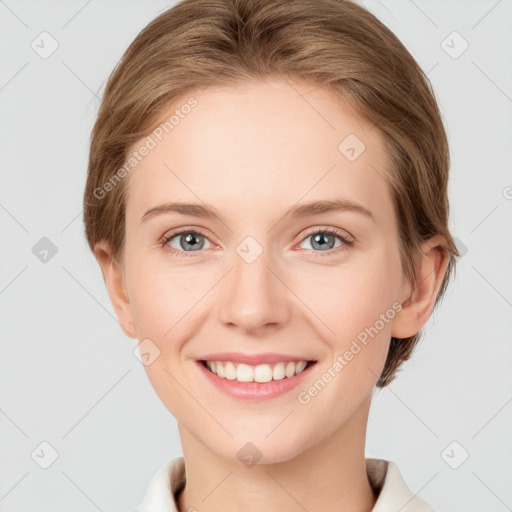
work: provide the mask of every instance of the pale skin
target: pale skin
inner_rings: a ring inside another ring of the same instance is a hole
[[[186,469],[186,486],[178,498],[179,510],[236,511],[256,512],[309,510],[369,512],[376,501],[367,478],[364,448],[368,415],[373,389],[384,366],[391,335],[401,339],[418,333],[430,317],[447,265],[446,255],[437,248],[446,244],[439,235],[424,243],[416,262],[417,287],[403,276],[398,247],[398,226],[385,176],[388,162],[380,132],[349,110],[331,91],[304,83],[269,80],[232,87],[193,91],[199,105],[139,163],[127,180],[125,252],[119,265],[112,261],[109,245],[99,242],[95,251],[120,325],[127,336],[141,340],[149,338],[160,350],[160,356],[145,370],[156,393],[178,422]],[[227,396],[208,383],[198,369],[196,359],[207,353],[232,351],[249,353],[278,352],[318,360],[304,387],[273,399],[249,403]],[[297,393],[310,387],[365,328],[370,326],[396,302],[401,309],[307,406],[298,402]],[[342,198],[355,202],[370,210],[374,218],[355,211],[333,211],[303,218],[292,218],[284,214],[298,204]],[[222,221],[170,212],[141,221],[145,212],[165,203],[178,201],[213,206]],[[341,141],[352,132],[367,146],[357,159],[351,162],[337,149]],[[250,235],[264,251],[249,264],[235,250]],[[248,467],[237,458],[237,451],[251,441],[263,455],[256,465]],[[334,228],[355,242],[350,247],[335,235],[327,235],[328,249],[314,244],[313,233]],[[181,228],[197,234],[193,248],[178,235],[166,243],[179,254],[168,252],[159,241]],[[173,112],[188,96],[168,110]]]

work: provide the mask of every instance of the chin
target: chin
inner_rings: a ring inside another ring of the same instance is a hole
[[[250,435],[245,442],[232,441],[227,452],[218,453],[219,456],[225,457],[248,466],[285,463],[295,458],[301,454],[305,448],[304,442],[289,436],[279,436],[274,433],[267,439],[262,439],[259,435],[251,440]],[[274,435],[276,437],[271,439]]]

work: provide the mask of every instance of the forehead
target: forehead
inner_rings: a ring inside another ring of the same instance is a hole
[[[327,89],[307,83],[278,80],[249,82],[235,87],[217,87],[193,91],[183,96],[161,115],[160,123],[147,138],[143,138],[131,151],[136,151],[144,145],[152,146],[135,166],[127,181],[127,214],[141,216],[146,209],[171,200],[206,202],[226,212],[232,207],[234,213],[242,206],[253,211],[273,209],[300,201],[344,197],[381,208],[381,214],[389,214],[391,206],[384,177],[387,169],[387,157],[381,133],[350,109],[342,97]]]

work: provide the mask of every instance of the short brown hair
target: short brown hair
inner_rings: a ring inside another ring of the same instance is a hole
[[[399,244],[403,273],[415,285],[414,259],[422,242],[437,234],[445,236],[448,264],[435,304],[439,302],[445,291],[459,254],[448,228],[449,204],[447,194],[449,167],[449,148],[442,120],[430,81],[399,39],[371,13],[350,0],[183,0],[156,18],[142,30],[128,48],[107,82],[96,122],[91,137],[88,174],[84,198],[84,219],[86,236],[91,250],[100,241],[108,242],[116,261],[122,260],[125,234],[125,182],[113,187],[108,194],[97,192],[123,166],[132,145],[152,131],[152,124],[170,105],[189,91],[199,88],[236,85],[246,80],[286,77],[315,83],[341,94],[358,114],[378,128],[383,136],[392,166],[387,181],[390,188],[399,225]],[[386,362],[376,386],[384,387],[393,380],[401,363],[410,358],[420,338],[420,333],[405,339],[392,338]]]

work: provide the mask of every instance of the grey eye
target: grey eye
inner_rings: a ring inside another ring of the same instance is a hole
[[[172,236],[168,239],[167,243],[173,248],[177,250],[181,250],[187,252],[195,252],[196,250],[200,250],[204,248],[205,242],[210,243],[207,238],[199,233],[191,231],[189,232],[179,233]]]

